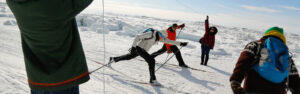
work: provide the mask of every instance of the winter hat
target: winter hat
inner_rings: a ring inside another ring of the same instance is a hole
[[[216,35],[218,31],[218,29],[214,26],[213,26],[209,28],[209,32],[213,27],[214,31],[213,34]]]
[[[172,26],[172,27],[177,28],[178,26],[175,22]]]
[[[269,29],[265,32],[264,36],[274,36],[280,38],[286,45],[286,39],[284,35],[284,30],[281,28],[277,27],[273,27]]]

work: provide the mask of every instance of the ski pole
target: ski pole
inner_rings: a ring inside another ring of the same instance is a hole
[[[181,32],[183,28],[181,28],[177,36],[176,35],[176,40],[177,38],[180,34],[180,32]],[[166,61],[170,54],[168,54],[165,60]]]
[[[176,35],[176,40],[177,38],[180,34],[180,32],[181,32],[183,28],[181,28],[177,36]]]
[[[96,71],[102,68],[107,66],[109,64],[111,63],[108,63],[108,64],[102,65],[102,66],[97,68],[97,69],[94,70],[89,72],[89,74],[91,74]]]
[[[169,53],[166,58],[165,63],[162,63],[164,64],[157,69],[156,70],[156,71],[164,65],[165,65],[166,61],[167,63],[169,59],[170,60],[177,52],[179,52],[182,47],[168,59],[167,58],[169,57]],[[177,36],[176,35],[176,40],[177,38],[180,34],[180,32],[181,32],[183,28],[181,28]]]
[[[89,74],[93,74],[91,73],[95,72],[100,69],[104,67],[107,67],[116,72],[127,77],[131,79],[134,79],[135,81],[135,78],[129,76],[119,71],[109,67],[108,65],[113,62],[106,63],[108,64],[103,64],[97,61],[93,60],[90,61],[93,61],[98,64],[99,64],[103,65],[94,70],[89,72]]]
[[[104,67],[110,67],[108,65],[112,63],[113,62],[108,62],[107,64],[103,64],[95,60],[91,59],[88,59],[98,64],[99,64],[103,65],[99,67],[98,68],[93,70],[88,73],[91,74],[96,71]]]
[[[154,71],[156,72],[157,71],[163,66],[173,57],[174,57],[174,55],[180,51],[181,48],[182,50],[182,47],[177,51],[169,58],[160,66]]]

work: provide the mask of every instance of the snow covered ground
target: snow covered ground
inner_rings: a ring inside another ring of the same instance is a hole
[[[105,42],[106,46],[105,53],[107,62],[109,57],[122,55],[128,53],[128,50],[131,46],[134,36],[147,28],[164,29],[174,23],[186,23],[186,28],[180,33],[178,41],[185,41],[189,42],[188,46],[181,49],[181,51],[183,58],[187,65],[199,69],[205,70],[206,72],[199,71],[188,69],[184,69],[173,66],[165,66],[156,72],[157,79],[164,87],[155,87],[155,86],[133,83],[126,80],[133,80],[145,82],[149,82],[149,76],[147,63],[137,59],[143,59],[139,57],[135,59],[127,61],[123,61],[112,64],[113,68],[121,72],[121,74],[108,68],[101,69],[91,75],[91,80],[79,86],[81,94],[100,94],[104,93],[111,94],[177,94],[185,93],[194,94],[231,94],[231,90],[229,82],[229,78],[232,73],[233,69],[241,51],[248,42],[258,39],[262,36],[264,32],[240,27],[225,27],[220,25],[216,25],[219,31],[216,37],[216,42],[214,50],[211,51],[210,58],[207,66],[200,66],[200,56],[201,50],[200,45],[197,41],[201,38],[204,33],[204,22],[196,22],[164,19],[142,16],[131,16],[122,14],[106,13],[105,16]],[[20,33],[15,20],[12,14],[4,2],[0,2],[0,87],[0,94],[25,94],[31,92],[28,86],[20,38]],[[104,52],[102,29],[101,25],[102,21],[101,16],[94,14],[80,14],[76,17],[78,23],[82,42],[87,59],[89,70],[91,71],[102,65],[93,62],[93,60],[103,62],[103,56]],[[289,49],[294,53],[294,59],[298,68],[300,68],[300,58],[299,54],[300,52],[299,35],[286,32]],[[157,63],[163,63],[168,55],[164,54],[156,58]],[[159,43],[151,48],[150,53],[151,53],[161,48],[163,44]],[[177,65],[178,63],[176,59],[172,58],[168,63]],[[156,68],[161,65],[157,64]]]

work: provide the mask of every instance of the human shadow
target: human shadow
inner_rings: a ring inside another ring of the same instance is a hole
[[[183,73],[178,73],[188,80],[194,83],[200,84],[205,87],[213,91],[215,91],[215,88],[212,87],[207,84],[212,84],[218,86],[223,86],[219,83],[213,82],[214,81],[202,80],[195,78],[197,77],[192,76],[190,71],[188,69],[184,68],[183,68],[181,72]]]
[[[227,72],[216,68],[211,66],[207,66],[207,67],[212,69],[224,75],[229,77],[230,75],[231,77],[231,74]]]
[[[179,74],[186,79],[194,83],[199,84],[205,87],[206,88],[211,89],[209,90],[215,91],[215,88],[212,87],[207,84],[212,84],[218,86],[223,86],[219,83],[217,83],[212,81],[202,80],[198,79],[191,75],[191,72],[186,68],[182,68],[182,70],[180,71],[175,70],[167,67],[163,67],[163,68],[174,72]],[[206,92],[201,92],[204,93]]]
[[[132,83],[126,81],[120,78],[113,75],[109,75],[112,79],[121,83],[124,85],[127,85],[132,86],[132,87],[137,89],[141,91],[146,94],[155,94],[149,90],[138,85],[136,85]],[[162,92],[160,90],[158,92]],[[156,91],[158,90],[156,89],[155,89]],[[159,93],[161,94],[163,93]]]
[[[162,90],[161,92],[161,87],[153,86],[152,86],[156,92],[156,94],[163,94]]]

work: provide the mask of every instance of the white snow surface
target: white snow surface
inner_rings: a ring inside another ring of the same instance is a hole
[[[127,80],[132,80],[144,82],[148,82],[150,77],[149,78],[148,66],[146,62],[138,60],[143,58],[139,57],[126,61],[122,61],[112,64],[113,68],[123,73],[122,74],[107,68],[99,70],[90,75],[91,79],[80,86],[80,94],[101,94],[105,93],[110,94],[188,94],[231,94],[232,92],[230,87],[229,78],[232,73],[233,69],[240,54],[245,45],[250,42],[258,39],[262,36],[264,32],[240,27],[225,27],[221,25],[210,24],[217,27],[220,30],[216,36],[216,41],[215,48],[211,51],[208,66],[200,66],[201,46],[197,41],[204,35],[204,22],[197,22],[177,20],[172,20],[141,16],[136,16],[112,13],[106,13],[105,16],[105,52],[105,62],[108,62],[109,57],[118,56],[127,54],[135,35],[142,32],[147,28],[161,29],[165,29],[174,23],[186,23],[186,28],[182,30],[177,41],[182,41],[189,42],[188,46],[181,49],[181,53],[186,64],[194,68],[205,70],[206,72],[197,71],[173,66],[165,66],[156,72],[157,81],[163,85],[163,87],[158,87],[144,84],[133,83]],[[14,17],[5,2],[0,2],[0,30],[0,94],[27,94],[31,92],[28,85],[24,62],[20,36],[20,32],[18,28]],[[87,63],[90,71],[91,71],[101,66],[103,66],[92,61],[95,60],[103,63],[104,50],[102,30],[102,20],[101,15],[93,14],[80,14],[76,17],[78,24],[81,38],[87,60]],[[297,66],[299,68],[300,52],[299,35],[286,32],[289,50],[294,53],[294,59]],[[161,63],[165,61],[167,55],[166,53],[155,58],[156,62]],[[149,53],[151,53],[161,48],[163,44],[159,43],[152,47]],[[177,65],[178,63],[174,56],[168,63]],[[160,65],[156,65],[157,69]]]

